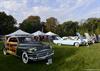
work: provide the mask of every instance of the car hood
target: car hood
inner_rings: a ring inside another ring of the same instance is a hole
[[[25,44],[27,43],[22,43],[18,45],[20,46],[19,47],[26,49],[31,48],[36,48],[38,50],[46,49],[50,49],[50,46],[49,45],[39,44],[29,43]]]

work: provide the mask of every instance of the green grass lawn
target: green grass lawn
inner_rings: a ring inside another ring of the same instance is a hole
[[[23,62],[21,61],[22,60],[16,57],[11,55],[5,56],[3,55],[1,50],[2,46],[2,42],[0,42],[0,71],[89,71],[87,70],[91,71],[88,69],[93,69],[94,71],[98,71],[96,70],[100,69],[100,43],[93,44],[88,47],[84,46],[82,46],[78,48],[77,48],[73,46],[59,46],[52,44],[53,48],[55,52],[54,56],[53,57],[53,64],[51,65],[46,65],[45,62],[42,61],[30,63],[31,64],[23,64]]]

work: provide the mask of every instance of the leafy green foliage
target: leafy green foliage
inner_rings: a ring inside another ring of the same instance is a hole
[[[5,35],[13,32],[18,28],[15,27],[16,23],[16,21],[13,17],[13,16],[5,14],[7,13],[1,12],[0,12],[0,35]]]
[[[59,24],[58,26],[57,24],[56,32],[59,36],[63,37],[65,33],[64,33],[63,29],[63,25]]]
[[[46,32],[50,31],[55,33],[61,36],[72,36],[76,34],[76,32],[81,32],[79,33],[84,34],[86,32],[90,33],[91,34],[95,34],[93,33],[98,34],[100,34],[100,18],[89,18],[85,21],[84,22],[84,23],[79,24],[78,22],[68,21],[65,22],[61,24],[60,25],[57,19],[53,17],[50,17],[46,19],[46,22],[41,22],[41,18],[38,16],[30,16],[26,19],[22,21],[24,22],[20,23],[20,27],[19,28],[26,32],[31,33],[35,32],[39,30],[45,32]],[[16,21],[13,17],[13,16],[5,14],[7,13],[1,12],[0,12],[0,35],[4,35],[14,32],[17,28],[15,26],[17,22]]]
[[[42,29],[40,28],[42,27],[40,21],[40,17],[38,16],[29,16],[28,18],[23,21],[20,25],[20,28],[25,31],[29,33],[31,33],[35,32]]]
[[[46,24],[45,24],[47,32],[48,31],[50,31],[55,33],[56,32],[56,28],[58,24],[58,22],[56,18],[52,17],[51,17],[47,19],[46,20]]]
[[[62,24],[64,33],[65,33],[65,36],[76,35],[77,30],[78,26],[78,22],[67,21],[69,22],[65,22]]]
[[[82,33],[82,35],[85,31],[86,32],[93,34],[94,33],[99,34],[100,33],[99,29],[100,31],[100,18],[88,18],[84,23],[80,25],[78,31]]]

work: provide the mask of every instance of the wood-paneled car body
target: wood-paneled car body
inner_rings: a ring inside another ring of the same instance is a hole
[[[31,60],[35,61],[40,60],[45,60],[50,61],[51,60],[52,62],[52,57],[54,53],[53,48],[52,50],[52,46],[47,45],[37,41],[32,40],[32,38],[31,37],[27,37],[19,36],[21,37],[12,36],[14,37],[11,36],[7,38],[6,36],[5,41],[5,47],[3,49],[4,56],[5,55],[9,54],[20,57],[20,59],[21,57],[24,64],[25,62],[25,64],[29,62]]]

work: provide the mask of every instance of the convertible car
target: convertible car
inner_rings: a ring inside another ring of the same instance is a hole
[[[53,43],[60,45],[63,45],[61,44],[66,45],[73,45],[77,47],[80,47],[78,46],[85,44],[83,45],[88,45],[87,39],[80,39],[80,38],[76,36],[74,37],[70,37],[62,38],[54,40],[53,39]]]

